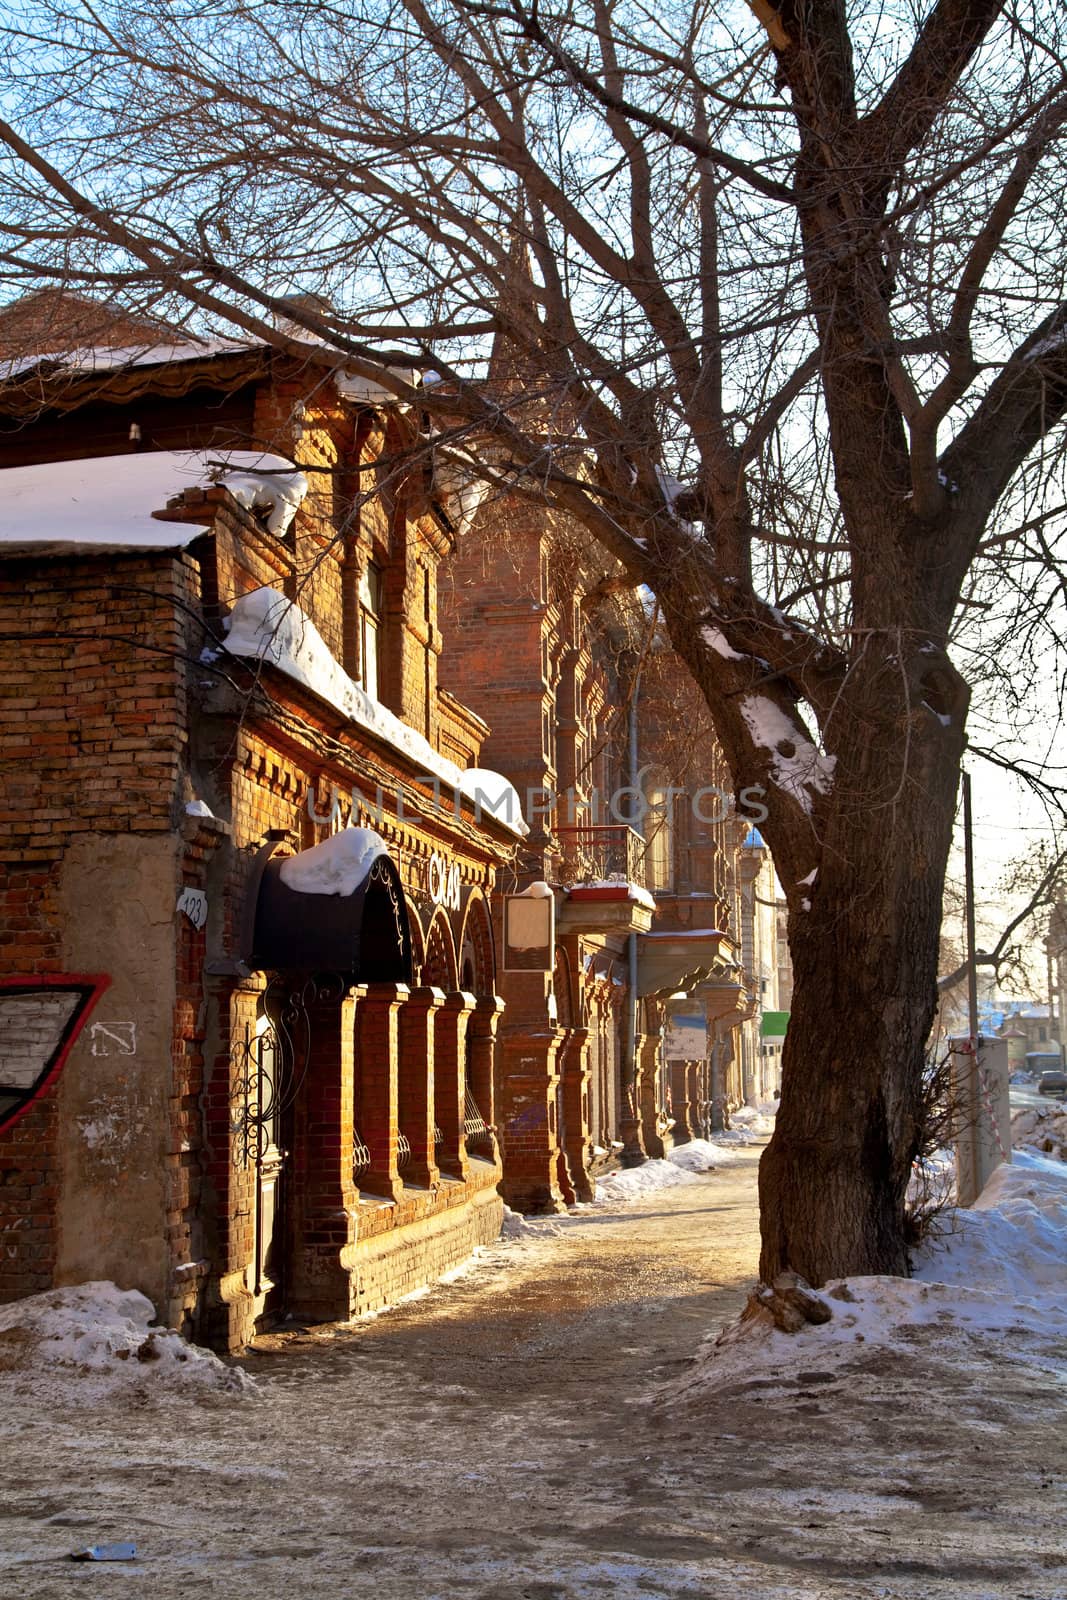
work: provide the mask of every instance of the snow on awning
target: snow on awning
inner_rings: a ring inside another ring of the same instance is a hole
[[[352,680],[337,661],[310,618],[301,609],[273,588],[261,588],[238,598],[231,611],[225,649],[233,655],[266,661],[340,711],[344,716],[404,756],[429,780],[439,779],[470,800],[480,820],[490,814],[499,824],[524,837],[529,831],[523,819],[518,794],[504,776],[484,769],[463,770],[438,752],[426,740]]]
[[[368,829],[347,829],[295,857],[268,856],[262,864],[258,883],[250,887],[250,896],[254,894],[251,949],[246,958],[252,970],[334,973],[351,982],[411,983],[413,976],[412,942],[408,914],[399,872],[380,836]]]
[[[212,339],[115,347],[105,346],[90,346],[85,349],[37,353],[13,360],[0,362],[0,382],[7,382],[40,367],[48,367],[74,373],[102,373],[131,367],[170,366],[183,362],[208,359],[216,355],[238,353],[257,348],[253,342]]]
[[[579,901],[594,902],[628,901],[651,910],[656,910],[656,903],[651,893],[642,886],[621,878],[587,880],[570,885],[567,891],[569,898]]]
[[[181,549],[200,536],[202,529],[196,523],[168,521],[152,514],[164,511],[168,501],[190,488],[205,488],[221,476],[218,468],[208,464],[220,461],[236,476],[235,497],[249,506],[283,501],[295,513],[302,476],[286,458],[258,451],[164,451],[131,453],[0,469],[0,554],[46,546],[59,552],[92,547],[100,551]],[[215,508],[205,501],[204,523],[214,521]]]
[[[281,882],[296,893],[350,896],[357,890],[369,873],[375,860],[389,851],[385,841],[373,830],[353,827],[347,828],[295,856],[284,858],[280,865]]]

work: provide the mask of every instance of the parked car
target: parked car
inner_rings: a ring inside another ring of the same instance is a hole
[[[1063,1096],[1067,1095],[1067,1073],[1061,1070],[1049,1070],[1041,1073],[1037,1087],[1039,1093],[1044,1095]]]
[[[1064,1068],[1063,1058],[1057,1050],[1029,1051],[1025,1058],[1025,1067],[1027,1072],[1036,1079],[1044,1071],[1055,1071],[1062,1072]]]

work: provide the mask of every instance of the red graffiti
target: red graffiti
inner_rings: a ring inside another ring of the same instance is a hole
[[[107,975],[54,974],[0,977],[0,1131],[11,1127],[55,1081],[97,1001],[111,982]]]

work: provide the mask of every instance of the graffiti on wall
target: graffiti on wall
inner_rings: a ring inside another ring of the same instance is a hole
[[[0,978],[0,1129],[7,1129],[54,1082],[96,1002],[111,981],[106,976],[48,975]]]

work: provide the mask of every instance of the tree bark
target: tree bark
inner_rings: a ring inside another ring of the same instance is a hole
[[[853,680],[841,717],[849,722],[838,743],[834,790],[823,821],[821,863],[814,885],[790,888],[789,939],[795,974],[793,1006],[784,1050],[782,1095],[775,1133],[760,1163],[761,1277],[768,1282],[789,1267],[817,1286],[831,1278],[859,1274],[907,1274],[903,1201],[919,1139],[923,1059],[937,1004],[937,967],[942,896],[962,751],[966,689],[957,679],[952,711],[936,710],[906,691],[906,683],[925,668],[921,655],[909,667],[891,654],[862,684]]]

